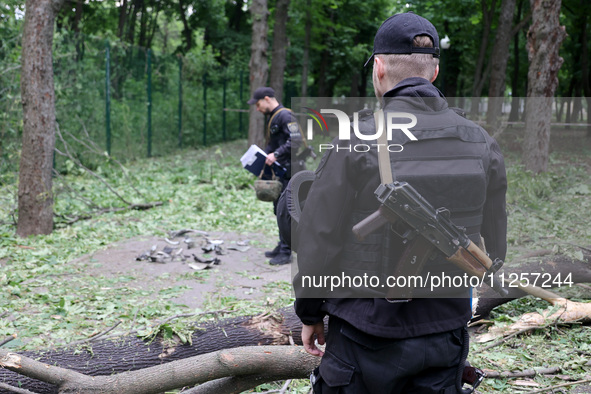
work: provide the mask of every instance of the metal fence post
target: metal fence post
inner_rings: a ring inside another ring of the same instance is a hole
[[[182,108],[183,104],[182,97],[183,99],[182,92],[182,75],[183,61],[182,56],[178,55],[179,78],[179,88],[178,92],[179,96],[178,101],[178,148],[182,148]]]
[[[243,102],[243,78],[244,80],[243,74],[243,70],[241,70],[240,73],[240,86],[239,95],[240,103],[239,107],[241,107]],[[243,127],[243,113],[239,111],[239,135],[243,134],[242,133]]]
[[[110,45],[108,40],[106,40],[105,45],[105,59],[106,63],[105,68],[105,113],[106,135],[106,149],[109,156],[111,155],[111,127],[110,104]]]
[[[207,90],[207,75],[205,72],[203,75],[203,145],[206,146],[207,144]]]
[[[223,78],[223,91],[222,104],[223,108],[222,117],[222,125],[223,141],[226,141],[226,91],[227,80],[225,75]]]
[[[147,48],[147,156],[151,158],[152,144],[152,129],[151,125],[152,107],[151,76],[152,72],[151,57],[151,50]]]

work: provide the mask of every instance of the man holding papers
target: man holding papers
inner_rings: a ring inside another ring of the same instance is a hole
[[[284,189],[287,184],[291,176],[291,153],[297,151],[302,142],[302,138],[298,124],[293,117],[290,110],[279,103],[275,97],[275,93],[273,89],[269,87],[260,87],[253,92],[253,96],[248,102],[249,105],[256,105],[257,110],[267,116],[265,124],[265,138],[266,146],[264,150],[267,155],[265,164],[271,166],[275,163],[286,169],[285,175],[280,178]],[[291,250],[287,243],[280,236],[277,246],[271,251],[265,252],[265,256],[271,258],[270,265],[281,265],[291,263]],[[275,215],[277,210],[277,201],[273,201]]]

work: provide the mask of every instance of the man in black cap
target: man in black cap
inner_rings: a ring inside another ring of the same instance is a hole
[[[302,336],[304,347],[308,353],[323,357],[319,367],[311,377],[315,393],[463,393],[461,379],[468,350],[467,323],[471,317],[471,285],[447,288],[431,294],[428,289],[415,288],[412,297],[386,298],[382,289],[365,287],[363,295],[352,286],[332,289],[315,284],[306,289],[304,278],[327,278],[327,274],[341,273],[343,278],[361,277],[370,270],[391,272],[391,266],[403,258],[408,243],[390,226],[384,226],[361,241],[352,236],[352,227],[379,207],[374,191],[387,178],[380,174],[377,146],[356,133],[347,140],[334,140],[333,145],[342,148],[329,150],[320,163],[298,224],[298,272],[294,279],[296,313],[303,323]],[[443,95],[432,83],[438,75],[439,39],[435,27],[427,20],[413,13],[393,15],[383,23],[375,36],[373,53],[366,64],[373,63],[373,87],[387,120],[392,113],[413,113],[417,124],[410,130],[414,136],[391,132],[388,143],[404,149],[388,150],[385,166],[389,165],[396,180],[407,182],[435,207],[446,207],[454,224],[464,227],[470,239],[477,245],[482,235],[491,258],[504,259],[506,251],[506,218],[505,207],[506,179],[504,161],[497,142],[480,127],[449,108]],[[415,249],[416,258],[431,257],[420,272],[423,279],[427,271],[461,277],[462,273],[439,252],[423,257]],[[359,122],[358,129],[365,135],[378,135],[373,116]],[[325,343],[323,318],[329,316],[327,343],[324,352],[316,345]],[[368,152],[355,151],[351,146],[364,142],[374,147]]]
[[[265,138],[266,146],[264,150],[267,154],[266,164],[269,166],[276,162],[287,169],[286,175],[280,179],[283,184],[284,190],[291,176],[292,168],[291,158],[292,150],[296,153],[302,141],[298,123],[294,119],[290,110],[279,103],[275,97],[275,93],[273,89],[269,87],[260,87],[255,90],[252,97],[248,102],[249,105],[256,105],[257,110],[267,117],[265,125]],[[291,262],[291,249],[287,242],[283,240],[280,233],[278,245],[272,250],[264,253],[266,257],[270,258],[269,264],[273,265],[283,265]],[[274,213],[277,214],[277,200],[273,201],[274,209]]]

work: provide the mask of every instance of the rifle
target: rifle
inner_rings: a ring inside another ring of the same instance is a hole
[[[435,248],[442,252],[448,260],[469,274],[477,277],[489,285],[502,296],[506,296],[508,292],[503,286],[496,273],[503,265],[503,261],[499,259],[492,260],[466,236],[464,229],[455,225],[450,219],[450,211],[445,208],[434,209],[432,205],[427,201],[408,183],[395,181],[387,184],[381,184],[374,193],[381,204],[379,209],[353,227],[353,232],[357,238],[361,240],[374,231],[390,222],[394,231],[403,238],[405,244],[409,244],[397,265],[396,274],[402,275],[419,272],[430,254],[429,249]],[[405,228],[400,230],[401,223]]]

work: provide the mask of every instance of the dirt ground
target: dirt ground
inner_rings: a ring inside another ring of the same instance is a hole
[[[157,296],[160,290],[174,286],[188,286],[187,290],[170,301],[193,308],[201,308],[210,297],[230,297],[234,296],[238,299],[264,299],[269,295],[264,286],[269,283],[279,281],[291,282],[291,268],[296,263],[280,266],[272,266],[264,256],[264,251],[272,249],[276,245],[276,240],[266,239],[259,234],[240,235],[233,233],[212,232],[205,235],[194,233],[185,234],[196,242],[193,246],[184,242],[185,236],[167,239],[179,245],[174,245],[168,242],[165,237],[143,237],[126,240],[110,245],[105,249],[78,258],[76,263],[85,267],[87,273],[94,276],[114,277],[123,275],[134,278],[128,284],[134,287],[148,290]],[[207,253],[201,248],[209,246],[207,239],[221,242],[221,255],[214,252]],[[197,262],[193,255],[202,260],[217,258],[220,262],[205,269],[198,269],[205,265]],[[143,254],[147,254],[154,249],[151,254],[162,262],[152,262],[149,258],[137,259]],[[175,258],[166,257],[161,253],[167,247],[172,249],[171,255],[180,252]]]

